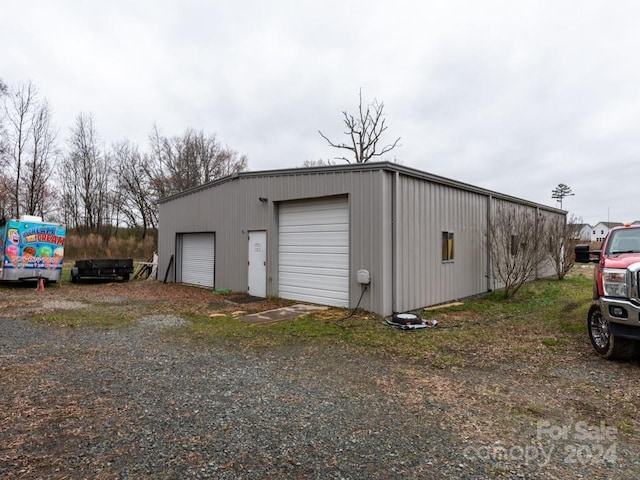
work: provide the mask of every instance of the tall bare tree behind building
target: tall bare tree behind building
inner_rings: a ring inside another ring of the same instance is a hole
[[[156,126],[150,136],[151,152],[150,158],[152,165],[151,176],[155,194],[159,198],[186,190],[232,173],[247,170],[247,157],[228,147],[222,146],[214,134],[209,135],[188,128],[182,136],[167,137],[162,135]]]
[[[353,157],[349,156],[335,157],[348,163],[365,163],[376,157],[381,157],[395,148],[399,145],[400,137],[396,138],[393,142],[385,144],[381,139],[388,128],[384,116],[384,103],[375,100],[371,103],[365,106],[362,100],[362,90],[359,94],[359,106],[356,115],[343,111],[343,120],[346,130],[344,134],[350,138],[347,142],[334,142],[319,130],[318,132],[328,143],[332,147],[339,149],[350,151]]]

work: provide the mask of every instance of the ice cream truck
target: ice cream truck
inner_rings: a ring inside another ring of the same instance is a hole
[[[66,233],[66,227],[60,224],[43,222],[41,217],[33,216],[22,216],[19,220],[0,218],[0,257],[3,261],[0,265],[0,280],[10,281],[17,280],[35,280],[42,279],[56,282],[60,280],[62,271],[64,254],[64,245]]]

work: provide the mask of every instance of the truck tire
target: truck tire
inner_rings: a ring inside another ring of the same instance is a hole
[[[634,340],[613,336],[610,332],[609,323],[603,316],[599,305],[592,305],[588,313],[587,326],[590,340],[595,351],[602,357],[606,359],[629,359],[633,354],[636,346]]]

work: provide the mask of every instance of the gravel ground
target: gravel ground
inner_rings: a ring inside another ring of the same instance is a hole
[[[519,367],[506,365],[503,370],[436,370],[398,358],[364,353],[348,346],[300,344],[262,348],[240,348],[227,340],[214,344],[183,343],[167,333],[187,321],[172,315],[153,315],[125,328],[63,327],[41,324],[17,317],[0,320],[0,479],[199,479],[276,479],[370,479],[613,478],[640,478],[637,437],[617,433],[612,436],[588,423],[589,439],[577,427],[554,420],[537,424],[502,404],[488,405],[480,400],[482,389],[497,390],[528,385]],[[558,366],[558,377],[581,375],[578,371]]]

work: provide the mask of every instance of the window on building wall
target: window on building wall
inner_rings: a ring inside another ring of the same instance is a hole
[[[593,235],[597,234],[596,233],[596,230],[593,230]]]
[[[601,230],[601,235],[605,234],[604,233],[604,230]]]
[[[510,248],[510,252],[512,256],[513,256],[517,255],[518,251],[518,245],[517,236],[515,235],[511,235]]]
[[[442,231],[442,261],[454,261],[454,233],[450,232]]]

